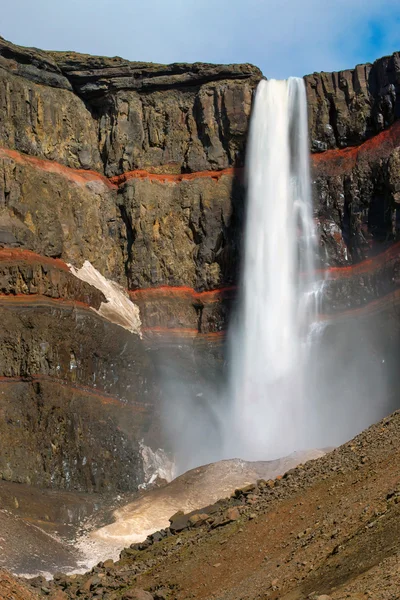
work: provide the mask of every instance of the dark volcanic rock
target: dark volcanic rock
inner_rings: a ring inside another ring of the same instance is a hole
[[[159,65],[129,62],[119,58],[94,57],[70,53],[43,52],[33,49],[20,48],[0,39],[0,107],[4,115],[0,129],[0,144],[31,154],[59,161],[70,166],[102,170],[101,155],[106,175],[112,175],[136,168],[166,168],[173,172],[190,171],[227,167],[243,160],[243,152],[254,85],[261,77],[261,71],[250,65],[229,65],[187,64]]]
[[[0,145],[45,158],[55,160],[73,167],[101,169],[96,130],[90,114],[81,100],[74,94],[68,81],[61,73],[57,66],[46,53],[30,49],[17,47],[0,39],[0,112],[2,116],[0,120]]]
[[[230,172],[217,177],[197,178],[179,181],[159,181],[155,179],[131,179],[120,188],[121,206],[128,228],[134,241],[130,247],[130,254],[127,266],[128,285],[130,289],[149,287],[160,285],[189,286],[198,290],[213,289],[235,283],[239,265],[239,243],[243,218],[243,186]]]
[[[3,451],[0,462],[4,478],[27,481],[29,470],[35,483],[83,489],[127,489],[135,485],[142,475],[137,440],[157,424],[157,373],[180,373],[196,398],[207,377],[219,382],[223,368],[223,337],[235,299],[244,224],[244,186],[241,174],[253,94],[262,72],[250,65],[159,65],[18,47],[0,38],[0,308],[4,321],[0,357],[4,435],[10,444],[10,457]],[[398,264],[396,247],[379,262],[371,259],[397,239],[400,197],[399,160],[399,54],[346,72],[306,76],[312,145],[316,219],[319,226],[323,266],[350,266],[368,258],[364,266],[339,275],[331,271],[325,286],[324,312],[331,314],[355,307],[360,310],[386,295],[398,302]],[[122,285],[140,308],[144,340],[90,313],[104,302],[104,294],[70,275],[66,262],[78,268],[87,260],[104,276]],[[83,455],[92,459],[91,467],[83,464]],[[387,310],[387,298],[380,307]]]
[[[117,58],[90,57],[73,53],[50,53],[77,93],[85,101],[98,121],[101,154],[105,159],[105,174],[112,175],[136,168],[160,168],[174,172],[225,168],[243,160],[243,148],[247,131],[253,88],[262,75],[258,69],[250,65],[215,65],[198,63],[193,65],[183,64],[162,65],[143,63],[134,63]]]
[[[316,73],[305,77],[309,106],[311,143],[313,151],[322,151],[332,148],[342,148],[359,144],[387,127],[400,117],[400,55],[397,51],[392,56],[384,57],[371,64],[359,65],[354,69],[331,73]]]
[[[63,168],[59,165],[0,150],[0,170],[2,183],[0,187],[0,230],[9,234],[15,241],[8,245],[33,251],[44,256],[60,258],[78,267],[87,259],[106,276],[124,284],[125,228],[115,200],[115,191],[109,182],[95,173],[91,174]]]
[[[155,424],[153,401],[158,397],[154,385],[154,369],[139,338],[85,310],[62,306],[37,306],[29,304],[24,306],[12,304],[0,309],[1,320],[3,324],[0,337],[2,351],[0,355],[0,405],[3,417],[0,421],[1,437],[4,443],[0,459],[1,478],[51,487],[85,490],[135,489],[143,479],[138,439]]]

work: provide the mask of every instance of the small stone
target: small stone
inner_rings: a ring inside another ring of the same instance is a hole
[[[106,559],[108,560],[104,561],[103,566],[106,569],[111,569],[115,568],[115,565],[113,560],[111,559]]]
[[[249,494],[255,490],[256,488],[256,484],[250,484],[240,488],[236,489],[235,492],[235,496],[238,497],[245,495],[245,496]]]
[[[197,527],[199,526],[209,519],[209,515],[205,513],[197,513],[193,515],[188,519],[188,523],[190,527]]]
[[[221,563],[217,563],[212,566],[215,568],[219,568],[221,565]]]
[[[46,579],[42,576],[38,576],[29,580],[29,584],[33,587],[40,588],[43,586],[45,587],[47,584],[47,583]]]
[[[158,531],[151,535],[152,542],[156,543],[162,540],[165,536],[165,532],[163,531]]]
[[[257,518],[257,514],[255,513],[250,513],[249,516],[249,520],[252,520]]]
[[[228,509],[225,514],[227,520],[228,519],[230,521],[235,521],[239,519],[240,518],[240,514],[238,509],[235,507]]]
[[[99,579],[98,575],[92,575],[94,576],[88,578],[82,586],[81,589],[85,592],[93,591],[101,582],[100,577]]]
[[[169,518],[169,522],[171,522],[178,518],[179,518],[184,515],[184,512],[181,510],[180,510],[175,513]]]
[[[246,497],[246,503],[251,505],[256,503],[258,498],[259,497],[253,494],[251,494]]]
[[[182,512],[184,511],[179,511],[169,519],[170,523],[170,529],[172,533],[178,533],[188,528],[189,524],[189,517]]]

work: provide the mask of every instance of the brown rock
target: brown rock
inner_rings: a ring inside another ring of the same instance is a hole
[[[104,561],[103,566],[106,569],[113,569],[115,568],[115,564],[113,560],[112,559],[108,559]]]
[[[167,286],[181,286],[174,304],[169,292],[150,301],[147,295],[140,305],[145,327],[201,338],[198,334],[223,332],[234,298],[216,290],[236,286],[243,224],[243,186],[236,168],[242,166],[253,92],[262,73],[250,65],[154,65],[123,60],[21,48],[0,39],[0,244],[76,264],[89,260],[102,274],[131,289]],[[81,303],[96,308],[102,297],[88,286],[74,283],[65,270],[52,268],[48,260],[34,263],[24,255],[19,262],[0,266],[0,286],[7,308],[1,308],[0,376],[10,380],[0,406],[3,415],[0,434],[9,455],[0,455],[0,477],[13,480],[80,489],[114,489],[123,483],[131,490],[143,476],[137,441],[152,420],[159,395],[155,388],[151,360],[138,340],[131,342],[118,330],[103,326],[101,319],[87,317]],[[373,63],[333,74],[321,73],[306,77],[312,149],[329,151],[314,155],[313,170],[316,211],[324,266],[354,264],[397,237],[396,212],[400,198],[398,101],[399,53]],[[326,283],[324,313],[364,306],[397,290],[399,258],[393,255],[369,272],[341,279],[333,277]],[[220,370],[219,342],[208,342],[196,352],[196,360],[185,345],[179,356],[196,382],[202,375],[198,355]],[[16,309],[20,293],[47,305],[33,308],[33,300],[22,316]],[[51,447],[45,446],[43,431],[35,424],[46,421]],[[100,441],[91,448],[83,441],[87,438]],[[200,293],[215,290],[211,302]],[[99,448],[104,435],[110,445]],[[15,294],[15,309],[7,302]],[[238,492],[249,497],[253,490]],[[358,144],[344,153],[340,149]],[[182,518],[179,527],[189,524]]]
[[[188,521],[189,526],[193,527],[197,527],[206,522],[209,517],[209,515],[205,513],[196,513],[189,518]]]
[[[153,595],[150,593],[141,589],[137,588],[133,588],[125,592],[122,596],[122,600],[153,600]]]
[[[1,177],[4,182],[0,188],[0,247],[2,235],[6,234],[15,240],[14,245],[25,250],[30,250],[44,256],[61,258],[79,268],[85,260],[89,260],[103,275],[126,285],[124,262],[125,225],[115,201],[116,193],[107,183],[96,174],[84,178],[78,173],[52,163],[29,160],[25,157],[10,155],[2,149],[0,139],[0,169]]]
[[[0,600],[39,600],[39,597],[35,590],[24,584],[15,577],[2,569],[0,569]]]
[[[240,518],[240,514],[238,509],[235,507],[228,509],[225,514],[226,519],[230,521],[235,521],[239,519]]]
[[[57,590],[55,591],[50,593],[49,598],[49,600],[68,600],[68,597],[66,593],[61,590]]]
[[[334,73],[316,73],[305,77],[309,107],[310,132],[313,150],[320,151],[336,147],[340,148],[359,144],[372,135],[377,133],[394,121],[396,114],[396,89],[400,68],[400,54],[397,52],[390,56],[379,59],[372,64],[360,65],[351,70],[346,70]]]
[[[244,487],[236,489],[235,492],[235,496],[237,497],[244,496],[242,495],[246,496],[252,493],[256,488],[256,484],[249,484],[245,486]]]
[[[60,304],[50,307],[28,303],[22,315],[19,305],[0,306],[1,329],[0,334],[0,376],[12,375],[13,379],[7,386],[7,393],[1,394],[1,409],[6,417],[0,420],[0,436],[8,446],[7,454],[0,453],[0,473],[3,478],[39,486],[95,491],[117,489],[122,485],[134,490],[143,480],[140,451],[137,440],[143,412],[137,410],[143,401],[144,390],[151,391],[154,368],[140,339],[127,331],[100,318],[91,310],[80,310],[78,328],[74,308]],[[101,386],[91,389],[94,369],[100,369],[104,377]],[[129,392],[129,398],[123,399],[132,379],[137,376],[142,383]],[[147,381],[142,380],[144,372],[148,372]],[[49,447],[49,431],[52,443]],[[12,425],[19,422],[18,429]]]

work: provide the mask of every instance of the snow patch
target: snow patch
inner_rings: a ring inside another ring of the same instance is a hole
[[[132,302],[124,289],[117,283],[104,277],[89,261],[85,261],[80,269],[76,269],[73,265],[68,264],[70,271],[79,279],[91,285],[103,293],[107,301],[102,303],[98,311],[92,307],[92,309],[107,320],[120,326],[142,337],[141,330],[141,324],[139,307]]]
[[[168,483],[176,477],[176,468],[175,464],[164,450],[161,447],[154,451],[149,447],[144,444],[142,439],[140,443],[140,451],[142,456],[145,479],[143,483],[139,485],[139,489],[145,489],[155,481],[158,477],[167,481]]]

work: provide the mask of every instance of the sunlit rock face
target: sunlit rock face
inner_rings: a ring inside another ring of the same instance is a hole
[[[238,262],[242,201],[240,175],[234,175],[242,164],[253,90],[262,73],[250,65],[183,65],[172,67],[66,53],[49,53],[17,47],[0,38],[0,308],[4,325],[0,334],[1,435],[4,442],[0,458],[0,477],[47,487],[95,491],[136,489],[145,479],[141,449],[142,438],[149,444],[161,443],[160,413],[160,352],[185,357],[190,381],[198,381],[199,371],[206,380],[206,367],[195,365],[194,354],[201,358],[212,340],[193,349],[193,339],[202,327],[211,335],[222,330],[226,312],[215,289],[233,286]],[[163,296],[155,311],[137,289],[186,286],[190,292],[176,303]],[[189,342],[184,351],[177,341],[183,332]],[[163,332],[173,332],[165,346]],[[200,293],[211,289],[211,298]],[[216,362],[211,348],[209,362]]]
[[[85,489],[133,489],[142,478],[139,440],[164,445],[159,415],[175,411],[173,400],[179,395],[194,401],[195,413],[214,401],[225,371],[224,336],[234,303],[241,259],[245,182],[243,171],[247,133],[254,89],[263,75],[252,65],[156,65],[68,53],[46,52],[18,47],[0,38],[0,306],[6,325],[0,333],[1,432],[10,443],[11,463],[5,449],[0,455],[1,477],[52,486]],[[314,213],[320,233],[321,267],[348,266],[346,272],[329,271],[324,314],[358,309],[387,310],[389,293],[397,303],[397,249],[376,262],[369,257],[388,247],[397,236],[398,171],[398,54],[350,72],[307,76],[314,191]],[[119,284],[139,310],[140,336],[110,319],[106,295],[92,283],[75,278],[67,265],[79,272],[86,260],[105,279]],[[41,435],[37,426],[42,414],[60,414],[60,424],[48,417],[48,436]],[[30,422],[17,422],[34,408]],[[98,448],[105,435],[109,439],[103,452]],[[88,455],[101,457],[82,465]],[[74,429],[75,443],[65,442]],[[19,452],[13,451],[13,439],[18,440]],[[55,468],[56,476],[51,480],[48,469]],[[185,392],[175,393],[183,380]]]
[[[399,89],[400,53],[396,52],[391,56],[384,57],[371,64],[359,65],[355,68],[333,73],[315,73],[304,78],[307,86],[309,108],[310,134],[313,151],[319,152],[330,149],[356,146],[390,126],[399,116]]]

